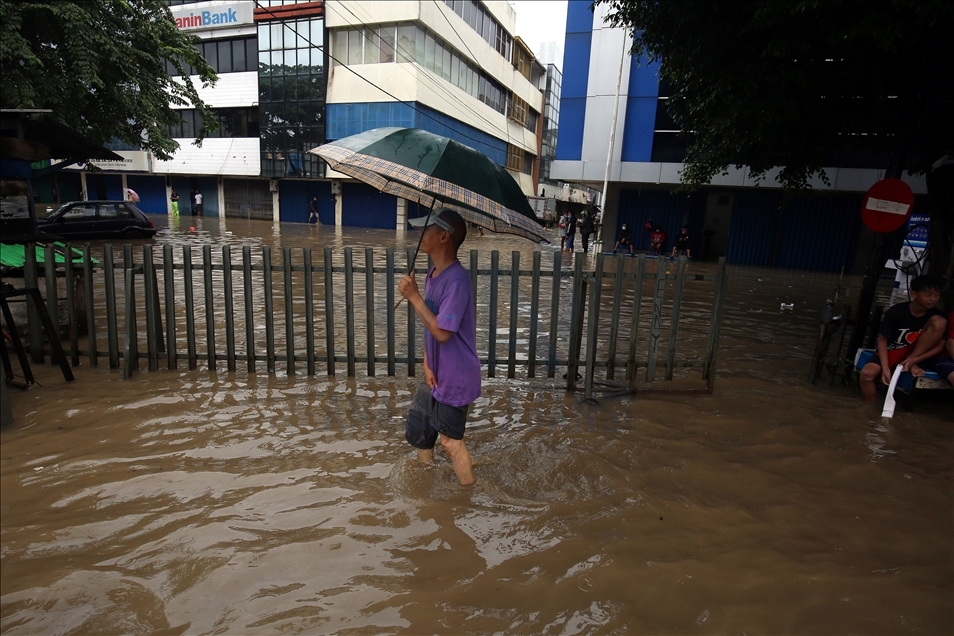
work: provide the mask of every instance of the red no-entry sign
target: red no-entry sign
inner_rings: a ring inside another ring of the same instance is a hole
[[[867,192],[862,203],[862,215],[865,225],[874,232],[884,233],[892,231],[904,225],[913,210],[914,196],[912,190],[906,183],[898,179],[888,178],[875,183]]]

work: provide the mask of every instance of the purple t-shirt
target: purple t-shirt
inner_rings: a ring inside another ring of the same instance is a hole
[[[425,302],[437,318],[438,327],[454,333],[446,343],[440,344],[426,329],[424,338],[427,362],[437,379],[437,385],[432,392],[433,398],[442,403],[459,407],[467,406],[481,395],[481,379],[480,364],[476,351],[476,321],[475,308],[472,301],[472,289],[469,273],[456,260],[436,277],[432,277],[434,266],[428,270],[425,282]]]

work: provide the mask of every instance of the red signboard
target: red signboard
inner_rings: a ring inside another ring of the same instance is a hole
[[[893,231],[905,224],[913,209],[914,197],[912,190],[906,183],[898,179],[888,178],[875,183],[867,192],[862,203],[862,215],[865,225],[874,232],[884,233]]]

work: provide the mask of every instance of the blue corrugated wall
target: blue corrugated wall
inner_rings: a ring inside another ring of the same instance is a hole
[[[861,195],[807,195],[785,201],[781,192],[771,191],[743,190],[735,192],[726,258],[729,263],[834,272],[852,268],[862,227],[860,211]]]
[[[618,237],[618,231],[622,224],[626,223],[633,229],[632,236],[635,248],[639,250],[650,250],[650,230],[645,230],[644,226],[647,221],[651,221],[653,226],[660,225],[668,235],[663,249],[668,253],[671,249],[673,242],[684,224],[690,225],[690,250],[699,254],[702,246],[702,227],[704,220],[705,195],[699,194],[673,193],[666,190],[641,189],[620,191],[618,225],[613,234],[613,244],[609,244],[609,235],[604,228],[604,245],[609,251]]]
[[[127,186],[140,196],[139,209],[149,214],[168,214],[165,185],[165,178],[160,176],[150,176],[129,174],[127,178]]]
[[[862,228],[860,209],[862,195],[807,195],[787,200],[779,190],[718,190],[734,195],[726,258],[728,262],[734,264],[836,272],[850,269],[854,262]],[[633,189],[620,191],[617,228],[604,229],[604,245],[609,251],[615,242],[622,222],[631,225],[635,248],[648,251],[650,231],[643,229],[647,221],[663,227],[667,235],[664,251],[670,252],[675,238],[684,224],[690,225],[691,249],[694,255],[701,255],[708,190],[689,194],[649,189]]]
[[[395,229],[397,220],[396,197],[382,193],[370,186],[360,183],[343,182],[342,187],[342,225],[351,226],[386,229]]]
[[[280,180],[279,185],[280,209],[280,222],[307,223],[310,213],[310,202],[313,197],[317,197],[320,223],[333,226],[335,222],[335,203],[331,193],[331,184],[327,181],[295,180]]]

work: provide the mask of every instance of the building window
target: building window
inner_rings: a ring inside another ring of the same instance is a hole
[[[323,17],[258,23],[259,59],[259,120],[261,131],[261,176],[269,178],[294,177],[320,177],[324,175],[324,162],[307,151],[325,142],[325,116],[326,84],[324,54],[319,48],[324,46],[324,30]],[[335,46],[338,51],[361,60],[364,55],[364,39],[358,35],[351,41],[347,32],[336,34]]]
[[[526,102],[512,93],[510,93],[508,97],[508,118],[509,118],[522,126],[526,124],[528,105]]]
[[[218,122],[218,129],[209,133],[206,138],[257,138],[259,134],[259,117],[258,108],[254,107],[247,108],[226,108],[212,110]],[[181,123],[168,127],[168,133],[172,138],[191,139],[197,136],[203,125],[203,119],[200,112],[196,109],[184,109],[176,111],[181,118]]]
[[[523,171],[524,157],[525,151],[521,148],[512,144],[508,144],[507,163],[506,168],[518,172]]]
[[[244,37],[218,40],[205,40],[195,45],[200,53],[218,74],[237,72],[258,71],[258,42],[256,37]],[[178,76],[179,72],[171,62],[167,60],[165,64],[167,74],[171,76]],[[189,65],[184,63],[184,70],[187,75],[194,75],[196,71]]]
[[[527,116],[525,126],[526,129],[536,134],[539,117],[539,114],[528,106],[527,111]]]
[[[513,39],[496,19],[491,15],[481,3],[474,0],[445,0],[445,4],[453,10],[458,15],[502,56],[510,62],[511,54]]]
[[[535,156],[529,152],[525,151],[524,150],[524,154],[521,171],[525,174],[532,175],[535,158]]]
[[[375,28],[347,29],[336,29],[331,37],[335,47],[331,54],[334,62],[349,65],[399,62],[417,64],[432,72],[439,78],[456,86],[502,114],[507,114],[507,92],[501,84],[486,74],[459,53],[445,41],[429,30],[418,25],[402,24],[381,25]]]

